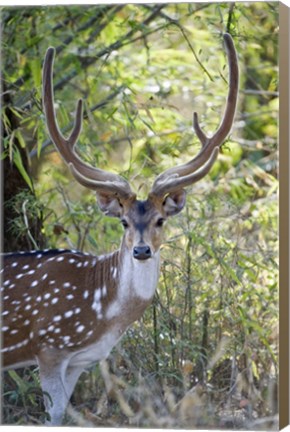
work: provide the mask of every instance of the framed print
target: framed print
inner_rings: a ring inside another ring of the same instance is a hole
[[[2,260],[1,281],[2,425],[32,425],[162,429],[277,430],[289,424],[289,14],[289,8],[280,2],[180,2],[116,3],[5,5],[1,8],[2,36]]]

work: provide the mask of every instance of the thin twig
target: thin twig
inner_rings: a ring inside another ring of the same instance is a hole
[[[225,30],[229,33],[231,33],[231,29],[232,19],[234,14],[235,2],[232,2],[230,5],[229,10],[227,24],[227,30]]]
[[[168,24],[171,24],[177,26],[181,32],[194,56],[197,62],[205,73],[206,73],[210,80],[213,81],[213,79],[210,74],[201,62],[198,57],[187,35],[186,36],[186,31],[182,25],[177,20],[170,17],[162,11],[160,11],[159,15],[168,21]],[[209,6],[206,4],[196,8],[197,9],[193,12],[197,12]],[[150,10],[150,5],[144,5],[145,8],[149,8]]]
[[[28,200],[25,200],[22,205],[23,217],[24,221],[27,231],[28,236],[31,241],[33,245],[34,249],[38,249],[38,246],[33,237],[30,231],[28,219],[27,215],[26,206],[28,202]]]
[[[81,26],[77,29],[74,31],[73,35],[68,37],[57,47],[56,48],[56,52],[59,53],[71,43],[76,38],[76,34],[80,33],[86,30],[92,26],[99,18],[100,20],[101,13],[99,13],[104,11],[104,9],[108,9],[108,7],[106,7],[99,10],[98,9],[98,13],[92,17]],[[11,86],[18,87],[24,84],[28,76],[28,74],[26,74],[21,77],[18,78],[15,82],[11,84]],[[24,54],[26,50],[25,49]]]

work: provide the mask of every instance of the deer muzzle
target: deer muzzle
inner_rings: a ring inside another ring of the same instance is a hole
[[[133,257],[138,260],[146,260],[152,257],[152,253],[151,248],[147,245],[144,245],[140,246],[135,246],[133,249]]]

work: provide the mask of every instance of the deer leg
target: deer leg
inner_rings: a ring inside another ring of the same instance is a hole
[[[82,368],[75,367],[69,366],[66,371],[65,378],[65,384],[67,396],[67,397],[69,401],[74,390],[76,384],[80,376],[84,369]]]
[[[38,357],[38,360],[41,386],[44,393],[44,402],[46,410],[50,416],[50,421],[45,422],[48,425],[61,425],[68,401],[66,387],[64,379],[68,361],[55,358],[49,355],[50,356],[44,356]]]

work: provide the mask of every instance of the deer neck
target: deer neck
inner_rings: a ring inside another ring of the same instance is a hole
[[[120,255],[120,271],[119,286],[120,294],[126,296],[127,293],[131,297],[135,297],[144,301],[149,301],[153,298],[156,288],[158,282],[159,274],[160,254],[158,250],[151,258],[143,261],[133,258],[132,253],[126,246],[123,241],[121,246]]]
[[[150,259],[143,261],[139,261],[133,258],[132,253],[126,246],[124,241],[122,241],[121,248],[117,251],[109,255],[98,257],[94,271],[94,278],[92,282],[93,286],[98,287],[96,291],[96,309],[98,305],[98,298],[100,291],[108,294],[107,306],[105,306],[105,316],[108,321],[117,319],[122,321],[121,327],[125,328],[141,316],[145,309],[150,304],[155,292],[158,281],[159,273],[159,251]]]

